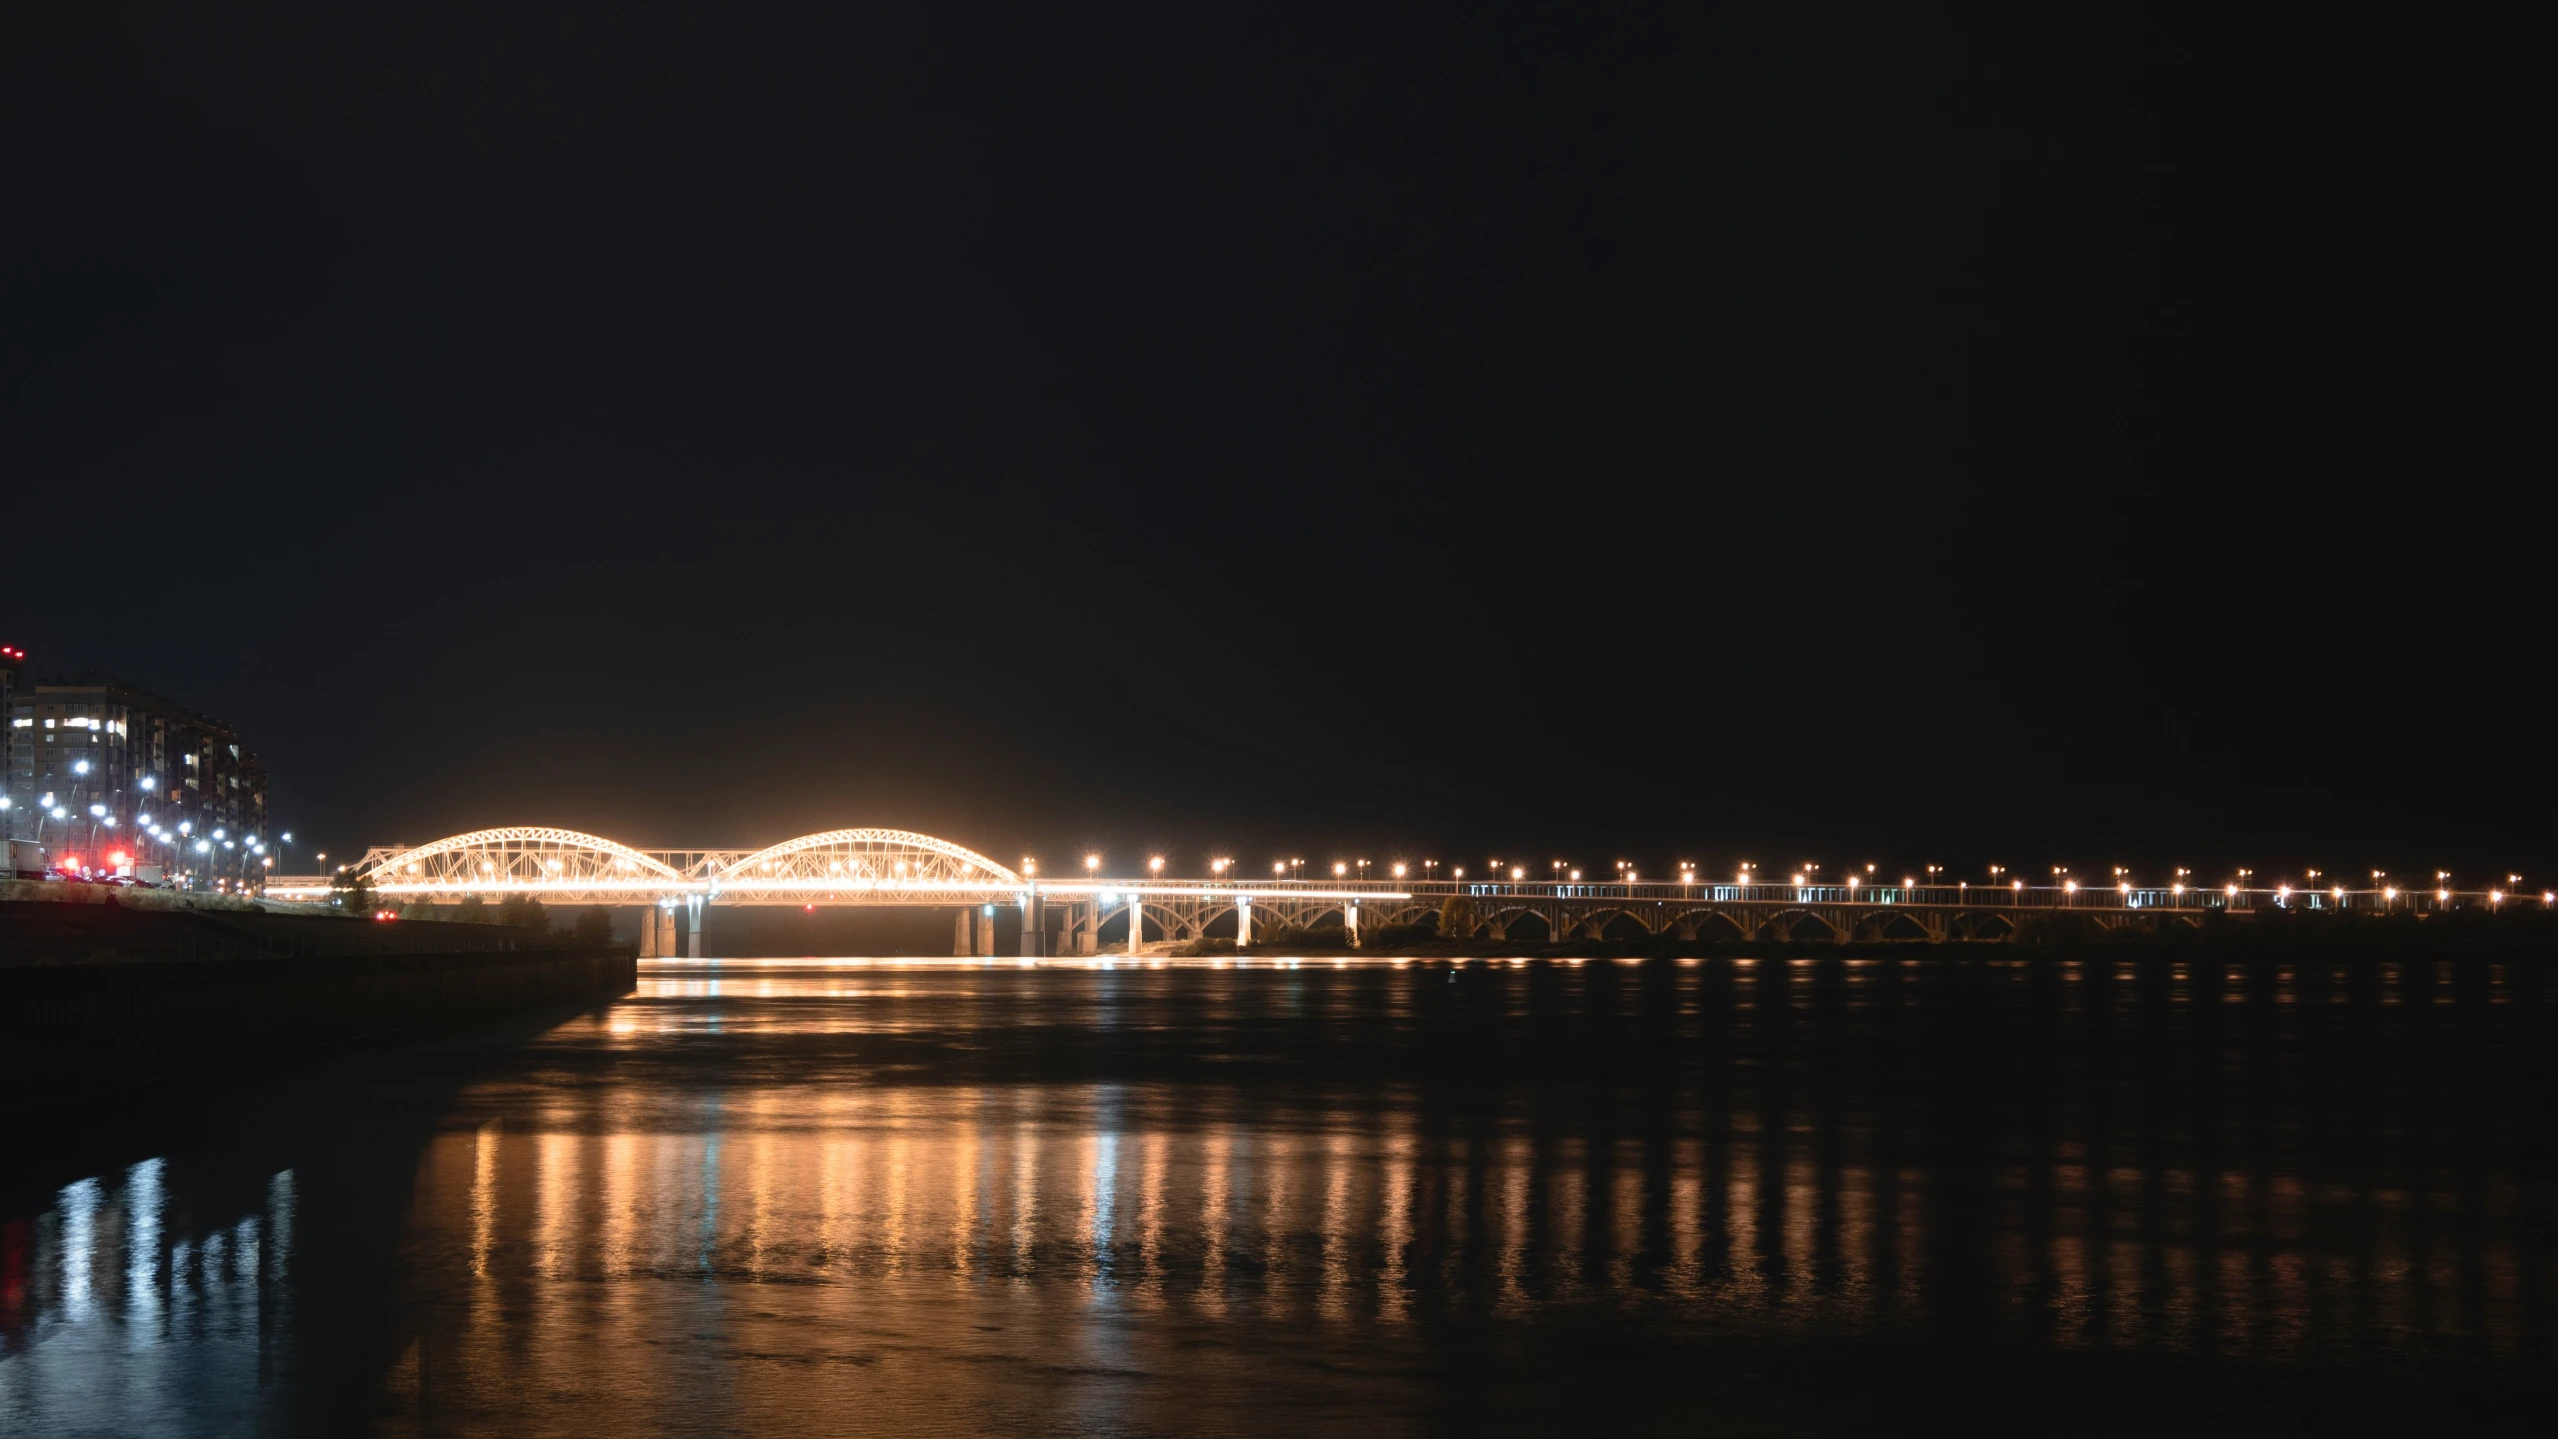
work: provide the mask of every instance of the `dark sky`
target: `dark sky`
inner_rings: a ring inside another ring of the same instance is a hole
[[[41,673],[105,669],[235,721],[271,767],[277,820],[339,849],[496,823],[564,823],[651,845],[757,843],[836,824],[903,824],[997,853],[1408,854],[1982,863],[2529,864],[2545,847],[2546,462],[2495,249],[2530,193],[2481,153],[2521,110],[2447,73],[2468,38],[2419,7],[2191,17],[2089,3],[1970,20],[1912,5],[1608,5],[831,6],[797,17],[722,5],[47,7],[8,46],[0,430],[6,633]]]

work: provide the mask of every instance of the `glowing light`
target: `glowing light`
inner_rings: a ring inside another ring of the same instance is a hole
[[[1088,872],[1097,871],[1101,862],[1101,857],[1097,854],[1088,854],[1085,858],[1085,866]]]

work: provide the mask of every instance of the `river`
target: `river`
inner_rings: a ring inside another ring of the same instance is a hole
[[[1552,963],[653,960],[622,999],[131,1103],[32,1154],[0,1207],[0,1430],[10,1434],[672,1434],[1869,1432],[1961,1417],[2002,1428],[2231,1430],[2460,1414],[2486,1423],[2543,1399],[2551,1352],[2550,979],[2545,965],[2307,956],[2254,962],[1887,958]]]

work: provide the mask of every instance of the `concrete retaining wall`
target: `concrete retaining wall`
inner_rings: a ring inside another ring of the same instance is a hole
[[[548,1002],[627,992],[637,981],[633,946],[560,947],[503,951],[0,966],[0,1108],[56,1102],[118,1091],[168,1075],[253,1065],[308,1051]]]

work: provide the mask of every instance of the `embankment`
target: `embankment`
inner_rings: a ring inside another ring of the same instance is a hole
[[[637,981],[635,949],[626,945],[578,945],[484,926],[291,917],[262,913],[142,910],[119,906],[0,902],[0,1109],[84,1100],[175,1079],[257,1067],[301,1054],[546,1003],[625,992]]]

